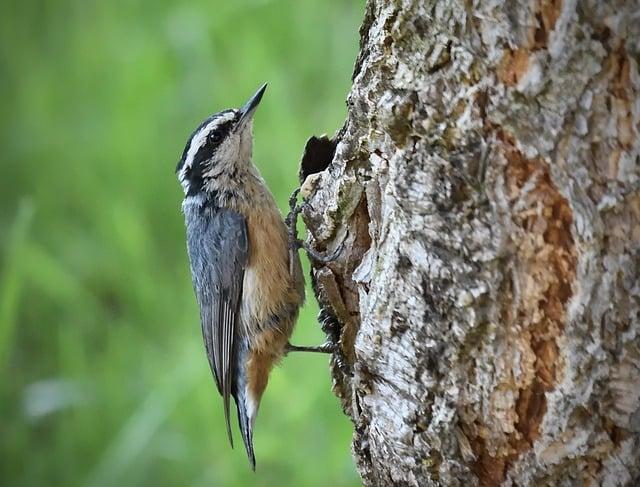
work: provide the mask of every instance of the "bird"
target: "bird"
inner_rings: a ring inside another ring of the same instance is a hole
[[[200,313],[201,329],[208,361],[218,390],[222,397],[227,435],[233,448],[230,419],[231,397],[235,401],[239,428],[251,467],[255,471],[256,463],[253,442],[253,430],[260,403],[272,369],[290,350],[328,351],[328,347],[294,347],[289,341],[305,296],[305,284],[297,248],[303,244],[285,222],[273,196],[252,159],[253,133],[253,117],[266,89],[266,83],[240,108],[226,109],[209,116],[196,128],[188,139],[176,168],[176,174],[184,192],[182,207],[186,229],[187,251],[193,286]]]

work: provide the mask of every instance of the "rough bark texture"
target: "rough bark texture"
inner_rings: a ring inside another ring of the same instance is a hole
[[[348,119],[338,135],[336,151],[328,168],[307,178],[303,190],[307,205],[304,215],[312,243],[319,249],[343,248],[337,261],[313,267],[314,286],[321,305],[338,322],[341,348],[332,365],[336,392],[355,425],[353,454],[366,485],[639,485],[640,467],[640,126],[640,6],[637,1],[513,0],[369,0],[361,33],[361,48],[348,101]],[[314,172],[331,161],[318,161]]]

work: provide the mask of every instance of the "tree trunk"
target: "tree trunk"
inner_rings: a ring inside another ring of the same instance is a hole
[[[312,139],[303,158],[304,219],[316,250],[339,251],[339,258],[325,265],[315,262],[311,275],[328,330],[340,337],[340,350],[331,360],[335,390],[354,425],[353,455],[366,485],[640,485],[640,143],[638,138],[640,115],[640,6],[637,1],[557,0],[369,0],[361,33],[361,44],[348,101],[348,120],[333,141]]]

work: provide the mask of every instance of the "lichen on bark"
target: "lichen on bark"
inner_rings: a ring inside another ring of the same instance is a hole
[[[311,243],[321,250],[342,249],[336,261],[312,267],[314,289],[320,303],[340,326],[341,348],[333,362],[334,389],[354,423],[353,454],[366,485],[631,485],[640,478],[640,128],[640,5],[626,1],[516,0],[468,1],[370,0],[367,4],[345,125],[337,134],[326,169],[307,178],[304,217]]]

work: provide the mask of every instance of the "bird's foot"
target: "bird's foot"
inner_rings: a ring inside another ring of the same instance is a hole
[[[297,231],[296,227],[297,219],[298,215],[302,212],[303,206],[297,204],[297,197],[300,192],[300,188],[296,188],[291,195],[289,199],[289,212],[285,220],[290,236],[297,240]]]
[[[339,344],[342,326],[336,316],[326,307],[322,307],[318,316],[318,320],[321,324],[322,329],[327,337],[327,343],[332,344],[334,347],[333,359],[335,364],[342,373],[346,376],[352,376],[353,374],[343,351]]]
[[[308,243],[303,240],[298,238],[297,229],[296,225],[298,216],[304,209],[304,203],[300,205],[297,204],[297,198],[301,188],[297,188],[290,197],[289,202],[289,212],[285,220],[288,231],[289,247],[291,251],[296,251],[302,247],[312,259],[321,263],[328,263],[336,260],[342,250],[343,244],[331,254],[327,254],[317,251]]]
[[[304,241],[300,239],[296,239],[290,242],[290,247],[293,251],[301,248],[304,249],[311,258],[316,261],[324,264],[329,263],[335,261],[343,249],[343,245],[340,245],[340,247],[330,254],[320,252],[314,249],[311,245]]]

